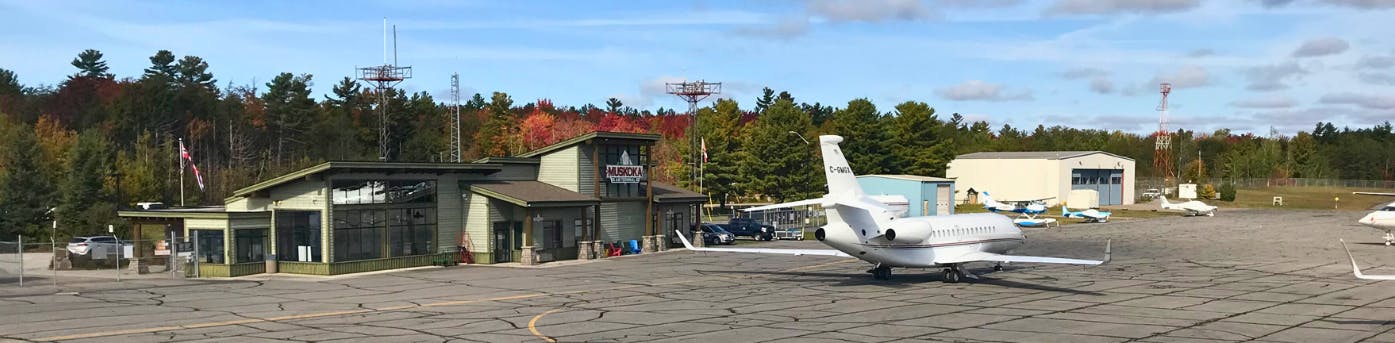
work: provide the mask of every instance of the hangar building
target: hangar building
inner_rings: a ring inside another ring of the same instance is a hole
[[[955,187],[961,191],[955,198],[960,203],[967,201],[970,193],[988,192],[997,200],[1017,200],[1053,198],[1045,202],[1050,206],[1054,206],[1067,199],[1072,190],[1095,190],[1098,194],[1098,205],[1125,205],[1134,203],[1135,163],[1133,159],[1101,151],[1042,151],[1038,152],[980,152],[961,155],[949,163],[946,176],[955,180]]]
[[[953,179],[911,175],[886,175],[876,174],[857,176],[858,181],[864,192],[868,195],[874,196],[885,195],[900,195],[905,197],[907,202],[907,211],[906,216],[921,216],[948,215],[954,212],[953,196],[955,192]]]
[[[593,132],[524,154],[506,158],[488,158],[468,163],[328,162],[259,182],[233,192],[223,206],[122,211],[117,213],[132,224],[132,236],[141,237],[141,230],[172,233],[176,241],[194,243],[200,276],[236,276],[263,273],[273,266],[282,273],[329,275],[422,266],[461,256],[458,247],[466,247],[474,263],[520,262],[526,264],[599,257],[604,243],[643,241],[643,253],[668,247],[663,236],[677,228],[689,228],[696,206],[707,200],[703,195],[652,180],[650,152],[659,135]],[[135,254],[152,253],[143,248]]]

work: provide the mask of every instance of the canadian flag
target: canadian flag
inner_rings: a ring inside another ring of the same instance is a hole
[[[702,161],[703,163],[707,163],[708,159],[707,150],[705,144],[705,138],[701,138],[701,147]]]
[[[188,151],[180,139],[179,145],[181,158],[188,161],[190,168],[191,166],[192,171],[196,178],[200,190],[204,190],[205,186],[202,177],[191,156]]]

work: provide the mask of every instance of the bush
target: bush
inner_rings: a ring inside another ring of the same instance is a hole
[[[1219,191],[1220,195],[1220,199],[1224,201],[1229,201],[1233,202],[1236,197],[1236,191],[1235,187],[1231,184],[1227,183],[1222,185]]]
[[[1198,198],[1203,199],[1215,199],[1217,195],[1215,187],[1211,184],[1204,184],[1198,191]]]

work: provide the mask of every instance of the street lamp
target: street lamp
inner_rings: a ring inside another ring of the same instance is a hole
[[[807,144],[812,144],[800,134],[797,132],[792,130],[787,132],[790,134],[794,134],[795,135]]]

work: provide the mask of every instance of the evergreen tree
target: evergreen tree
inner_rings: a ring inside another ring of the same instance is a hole
[[[789,100],[777,100],[753,123],[746,129],[743,147],[743,160],[740,169],[747,178],[740,188],[744,192],[757,193],[772,197],[782,202],[793,197],[809,196],[823,186],[822,178],[816,177],[822,169],[815,159],[815,144],[804,144],[791,131],[807,136],[812,130],[812,123],[807,113],[801,111]]]
[[[177,66],[178,76],[177,80],[182,87],[199,87],[209,89],[215,88],[216,81],[211,73],[207,72],[208,64],[202,58],[190,55],[185,55],[179,62]],[[308,83],[309,78],[307,74],[306,79]]]
[[[830,134],[840,135],[846,138],[841,144],[851,167],[858,174],[880,174],[888,172],[889,163],[892,159],[887,147],[888,142],[887,131],[883,124],[883,116],[879,113],[874,104],[865,98],[861,98],[850,101],[846,108],[835,111],[830,122]]]
[[[81,133],[71,155],[72,157],[68,164],[66,178],[60,186],[60,199],[57,214],[61,230],[70,235],[83,235],[105,232],[105,225],[113,222],[115,208],[110,201],[110,195],[105,188],[106,179],[112,170],[111,159],[112,155],[107,141],[97,130],[89,130]]]
[[[513,102],[507,93],[500,92],[494,92],[490,102],[487,106],[490,116],[478,133],[476,139],[483,155],[490,157],[497,157],[508,156],[508,148],[509,136],[512,132],[515,125],[513,116],[511,112]]]
[[[267,126],[269,128],[272,156],[278,164],[290,160],[296,149],[302,142],[301,133],[307,130],[307,124],[314,113],[315,102],[310,97],[310,90],[309,83],[312,77],[308,73],[296,77],[290,73],[281,73],[270,82],[266,84],[268,88],[266,93],[261,96],[266,108]]]
[[[175,57],[171,51],[167,50],[159,50],[157,53],[149,58],[152,66],[145,69],[142,78],[160,78],[168,82],[172,81],[177,78],[178,67],[174,65]]]
[[[606,104],[607,108],[607,112],[612,113],[621,113],[623,105],[623,103],[621,100],[612,97],[607,100]]]
[[[106,62],[102,60],[103,55],[100,51],[93,49],[87,49],[80,53],[77,57],[69,63],[80,70],[78,73],[70,77],[70,79],[79,77],[94,78],[113,78],[112,74],[107,73],[109,68]]]
[[[889,151],[895,160],[898,173],[915,175],[943,177],[949,161],[953,159],[956,152],[953,139],[944,134],[941,122],[935,116],[935,110],[925,103],[909,101],[896,106],[896,115],[890,124]]]
[[[24,125],[10,126],[5,134],[7,139],[3,148],[0,152],[0,164],[5,167],[0,173],[0,240],[13,240],[17,234],[33,237],[38,236],[47,236],[48,232],[42,229],[49,216],[49,212],[54,204],[52,184],[45,179],[40,166],[41,152],[34,133],[30,127]]]
[[[742,114],[736,101],[728,99],[718,99],[713,108],[704,108],[700,110],[699,137],[705,139],[707,160],[702,166],[703,176],[703,183],[706,193],[719,201],[722,207],[726,206],[727,196],[737,194],[736,183],[740,176],[741,150],[739,136]]]
[[[758,113],[763,113],[774,103],[775,99],[774,95],[774,91],[768,87],[764,87],[762,90],[762,96],[756,99],[755,111]]]

